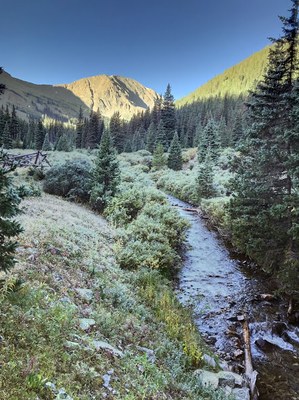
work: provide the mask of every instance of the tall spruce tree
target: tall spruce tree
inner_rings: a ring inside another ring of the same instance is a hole
[[[123,126],[119,112],[115,112],[112,116],[110,120],[110,134],[113,141],[115,147],[119,153],[123,152],[125,148],[127,139],[126,136],[126,131]]]
[[[174,136],[170,145],[168,158],[167,163],[167,164],[169,168],[177,171],[182,169],[183,161],[182,156],[182,152],[177,132],[175,132]]]
[[[215,194],[215,190],[213,186],[213,171],[211,155],[209,149],[206,154],[204,162],[199,165],[196,180],[196,191],[197,197],[199,201],[203,198],[209,198],[214,196]]]
[[[164,150],[167,150],[168,148],[168,141],[166,136],[166,132],[164,128],[164,125],[162,120],[160,120],[160,121],[157,128],[155,142],[155,148],[159,143],[163,145]]]
[[[15,145],[19,145],[20,139],[20,132],[18,119],[17,119],[15,106],[13,105],[11,114],[10,123],[9,130],[10,128],[10,135]]]
[[[35,149],[38,150],[42,150],[42,148],[45,136],[45,129],[41,120],[39,120],[36,126],[35,133],[35,139],[34,137],[35,145]]]
[[[12,147],[12,138],[10,132],[9,126],[9,122],[6,122],[3,133],[2,139],[4,148],[7,149],[11,149]]]
[[[146,149],[152,153],[153,153],[155,147],[156,135],[156,128],[154,123],[152,121],[147,131],[146,138]]]
[[[165,133],[166,143],[167,148],[168,148],[173,137],[174,133],[176,129],[176,113],[175,109],[174,98],[171,92],[171,87],[168,83],[163,99],[161,113],[161,121],[162,121]]]
[[[284,282],[285,289],[292,292],[295,284],[298,291],[298,281],[294,282],[292,277],[299,274],[298,207],[299,203],[298,180],[294,171],[298,171],[298,132],[296,126],[296,99],[295,78],[298,72],[297,64],[298,17],[298,0],[293,0],[290,18],[281,18],[283,25],[283,36],[274,42],[274,48],[270,50],[268,69],[263,79],[252,94],[248,103],[250,128],[247,133],[246,140],[241,149],[241,154],[234,164],[235,177],[232,183],[234,194],[229,207],[234,244],[258,262],[263,269],[279,277],[280,282]]]
[[[82,108],[80,106],[78,118],[76,125],[76,148],[81,148],[82,146],[82,141],[84,126],[84,121]]]
[[[94,209],[100,212],[102,212],[111,198],[115,195],[119,182],[120,171],[117,156],[109,130],[105,130],[102,137],[97,155],[93,172],[93,184],[91,192],[90,201]]]
[[[52,146],[49,139],[49,133],[47,132],[45,136],[45,137],[42,148],[43,151],[50,151],[52,150]]]

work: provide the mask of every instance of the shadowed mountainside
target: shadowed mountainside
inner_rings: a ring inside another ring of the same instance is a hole
[[[84,78],[69,84],[57,85],[39,85],[24,81],[13,77],[6,72],[0,76],[1,83],[6,84],[6,90],[0,99],[0,106],[7,105],[10,107],[14,104],[19,116],[26,119],[30,116],[35,118],[39,118],[45,115],[51,118],[65,121],[77,117],[81,106],[86,117],[92,109],[95,111],[99,109],[104,118],[110,118],[114,112],[119,111],[122,118],[128,120],[139,111],[143,111],[153,107],[157,95],[155,91],[147,88],[133,79],[116,76],[101,75],[88,78]]]

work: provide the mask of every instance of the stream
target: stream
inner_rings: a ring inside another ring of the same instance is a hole
[[[288,323],[286,317],[287,305],[280,300],[262,294],[273,294],[270,283],[250,272],[244,260],[236,259],[216,233],[208,228],[205,222],[195,211],[194,207],[171,196],[168,196],[170,203],[177,208],[181,216],[188,220],[191,226],[187,234],[187,246],[183,258],[183,264],[178,276],[178,298],[184,304],[193,307],[196,325],[206,341],[220,358],[227,361],[235,371],[240,373],[244,372],[244,360],[241,322],[237,321],[237,316],[244,314],[248,317],[251,337],[251,347],[254,369],[258,371],[257,385],[261,400],[299,400],[299,328]]]

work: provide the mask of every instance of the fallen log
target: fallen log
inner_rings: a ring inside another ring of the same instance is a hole
[[[258,398],[258,391],[256,385],[256,381],[258,373],[258,372],[253,369],[251,350],[250,341],[250,332],[248,322],[244,316],[243,322],[242,320],[243,334],[244,343],[245,365],[245,377],[247,378],[249,385],[251,396],[251,400],[257,400]]]

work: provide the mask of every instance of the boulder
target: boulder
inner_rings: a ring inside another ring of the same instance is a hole
[[[210,372],[210,371],[201,370],[197,370],[196,369],[195,374],[198,375],[199,380],[203,387],[204,386],[209,387],[218,388],[219,382],[219,378],[217,373]]]
[[[232,391],[233,397],[234,395],[235,400],[250,400],[250,393],[249,388],[239,388],[237,389],[233,389]]]
[[[233,387],[235,386],[242,387],[243,383],[243,377],[240,375],[230,371],[220,371],[218,374],[219,382],[220,386],[228,386]]]
[[[89,330],[92,326],[94,326],[96,322],[95,321],[94,319],[88,318],[80,318],[79,320],[80,328],[85,331]]]
[[[217,364],[214,358],[206,354],[203,354],[202,358],[205,363],[213,368],[216,368]]]
[[[108,351],[109,352],[116,356],[121,357],[125,356],[124,355],[123,352],[114,347],[108,343],[106,342],[97,340],[93,340],[91,343],[91,346],[97,350],[97,351],[102,350]]]
[[[93,291],[91,289],[81,288],[75,288],[75,290],[81,299],[87,302],[91,302],[93,298]]]

